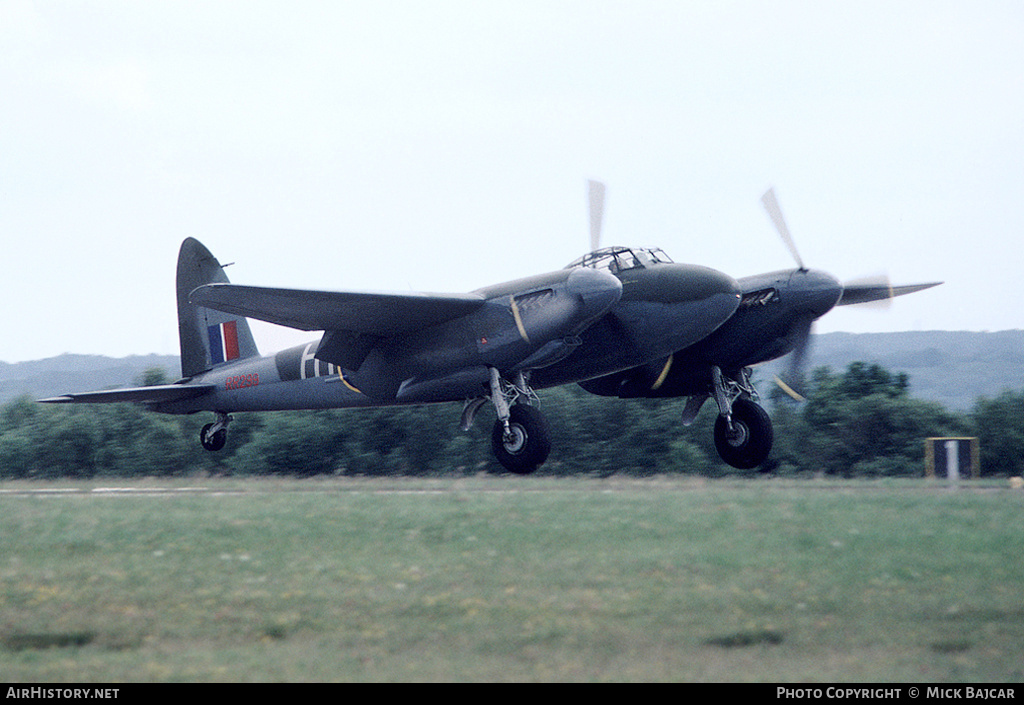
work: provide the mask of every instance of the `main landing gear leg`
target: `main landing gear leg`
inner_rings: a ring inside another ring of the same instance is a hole
[[[495,407],[497,418],[492,431],[492,449],[499,462],[509,471],[518,474],[531,474],[548,458],[551,447],[547,422],[542,413],[528,403],[518,402],[521,397],[531,399],[534,395],[527,385],[523,373],[518,373],[514,385],[502,379],[497,369],[491,367],[490,374],[491,401]],[[465,428],[466,419],[464,414],[463,424]]]
[[[713,366],[712,372],[713,395],[719,408],[719,414],[714,427],[714,437],[716,448],[721,458],[730,465],[739,469],[750,469],[761,465],[767,458],[773,443],[773,427],[767,414],[753,399],[756,393],[749,381],[749,374],[746,369],[741,372],[739,381],[726,378],[719,367]]]
[[[217,412],[217,418],[215,422],[204,426],[200,432],[200,439],[202,446],[205,450],[213,452],[221,450],[226,443],[227,433],[227,427],[232,419],[231,416],[222,412]]]

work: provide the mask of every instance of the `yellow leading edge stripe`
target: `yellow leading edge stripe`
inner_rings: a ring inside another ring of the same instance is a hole
[[[514,297],[510,297],[511,309],[517,328],[523,340],[529,344],[531,342],[527,334],[521,318],[519,310]]]
[[[662,385],[667,377],[667,376],[672,365],[674,355],[670,355],[667,359],[665,364],[661,372],[651,388],[652,392],[658,390]]]
[[[344,378],[342,369],[339,365],[338,370],[338,374],[339,378],[344,385],[352,391],[361,394],[363,393],[360,390],[352,385],[349,381]]]

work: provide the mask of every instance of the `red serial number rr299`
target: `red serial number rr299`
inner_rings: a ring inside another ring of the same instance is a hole
[[[227,377],[225,383],[225,388],[229,390],[240,389],[259,385],[259,377],[258,372],[244,375]]]

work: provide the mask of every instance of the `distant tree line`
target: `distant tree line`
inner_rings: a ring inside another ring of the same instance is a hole
[[[178,417],[150,413],[134,405],[43,406],[24,396],[0,407],[0,479],[74,477],[168,476],[194,474],[309,476],[329,474],[368,475],[428,475],[500,472],[489,450],[493,416],[482,412],[474,428],[465,433],[458,430],[460,404],[389,408],[235,414],[224,450],[211,454],[200,449],[197,432],[209,415]],[[954,414],[938,404],[911,397],[906,374],[892,374],[877,364],[853,363],[842,373],[818,367],[811,377],[806,402],[795,403],[774,388],[763,401],[775,424],[775,446],[765,469],[782,474],[815,473],[846,477],[921,476],[924,465],[924,438],[936,436],[979,436],[983,475],[1024,474],[1024,392],[1007,391],[993,399],[979,398],[970,412]],[[551,425],[553,452],[540,473],[564,475],[645,475],[675,473],[715,476],[744,473],[721,463],[714,448],[712,430],[718,407],[710,400],[691,427],[680,424],[683,400],[623,400],[592,396],[575,385],[541,392],[541,406]],[[139,382],[158,385],[167,379],[162,370],[149,370]]]

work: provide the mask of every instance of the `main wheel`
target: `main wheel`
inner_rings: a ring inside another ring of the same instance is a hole
[[[205,450],[213,452],[221,450],[226,445],[227,429],[223,427],[211,435],[208,431],[215,425],[211,423],[206,425],[201,429],[200,436],[200,440],[202,445]]]
[[[716,448],[723,461],[739,469],[752,469],[765,461],[773,445],[773,428],[769,416],[759,405],[741,396],[732,405],[732,432],[724,418],[719,415],[714,428],[714,437]]]
[[[500,420],[496,421],[492,433],[492,449],[499,462],[508,470],[517,474],[529,474],[535,471],[548,457],[551,447],[546,419],[540,411],[533,407],[521,403],[511,407],[507,433],[504,425]]]

